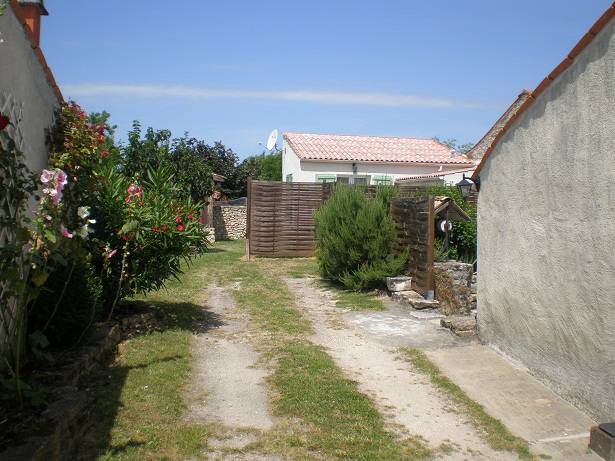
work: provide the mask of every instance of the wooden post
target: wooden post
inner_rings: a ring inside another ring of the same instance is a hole
[[[246,257],[249,262],[250,259],[250,238],[252,215],[252,205],[251,201],[252,193],[251,195],[252,183],[252,179],[248,177],[247,188],[247,192],[246,205],[247,203],[246,217],[247,221],[246,226]]]
[[[427,281],[426,285],[428,290],[434,290],[434,278],[433,274],[434,252],[435,230],[434,197],[430,195],[428,201],[428,218],[427,261]]]

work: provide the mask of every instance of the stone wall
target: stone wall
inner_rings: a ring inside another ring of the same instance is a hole
[[[215,240],[234,240],[246,238],[247,218],[247,206],[214,205],[213,218],[213,223],[215,231]]]
[[[472,290],[473,268],[472,264],[463,263],[452,260],[444,262],[438,262],[434,263],[435,298],[440,304],[440,312],[446,315],[461,314],[469,314],[473,307],[472,298]]]

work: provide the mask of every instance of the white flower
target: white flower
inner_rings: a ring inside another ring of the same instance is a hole
[[[80,228],[79,228],[77,232],[80,237],[84,239],[86,239],[88,236],[90,231],[89,230],[87,225],[85,225]]]
[[[78,208],[77,212],[80,218],[85,219],[90,215],[90,211],[89,207],[83,206],[82,206]]]

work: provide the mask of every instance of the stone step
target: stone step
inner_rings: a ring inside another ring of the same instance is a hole
[[[451,330],[455,334],[459,336],[471,336],[476,335],[477,325],[476,318],[473,316],[449,316],[440,320],[441,326]]]
[[[392,293],[392,299],[401,303],[408,305],[414,309],[420,310],[427,309],[437,309],[439,306],[439,302],[435,300],[426,300],[423,296],[416,292],[412,290],[406,291],[400,291]]]

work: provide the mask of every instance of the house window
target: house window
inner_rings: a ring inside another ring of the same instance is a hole
[[[316,182],[321,183],[333,183],[337,180],[335,175],[323,174],[319,174],[321,175],[316,175]]]
[[[292,184],[293,180],[293,174],[287,174],[286,177],[286,182],[291,182]]]
[[[350,177],[348,176],[344,176],[338,175],[336,181],[338,182],[336,183],[349,184],[350,182]]]
[[[352,184],[359,185],[368,185],[369,183],[370,177],[368,176],[356,176],[352,178]]]
[[[393,184],[393,180],[391,176],[374,176],[373,179],[373,184],[376,185],[391,185]]]

